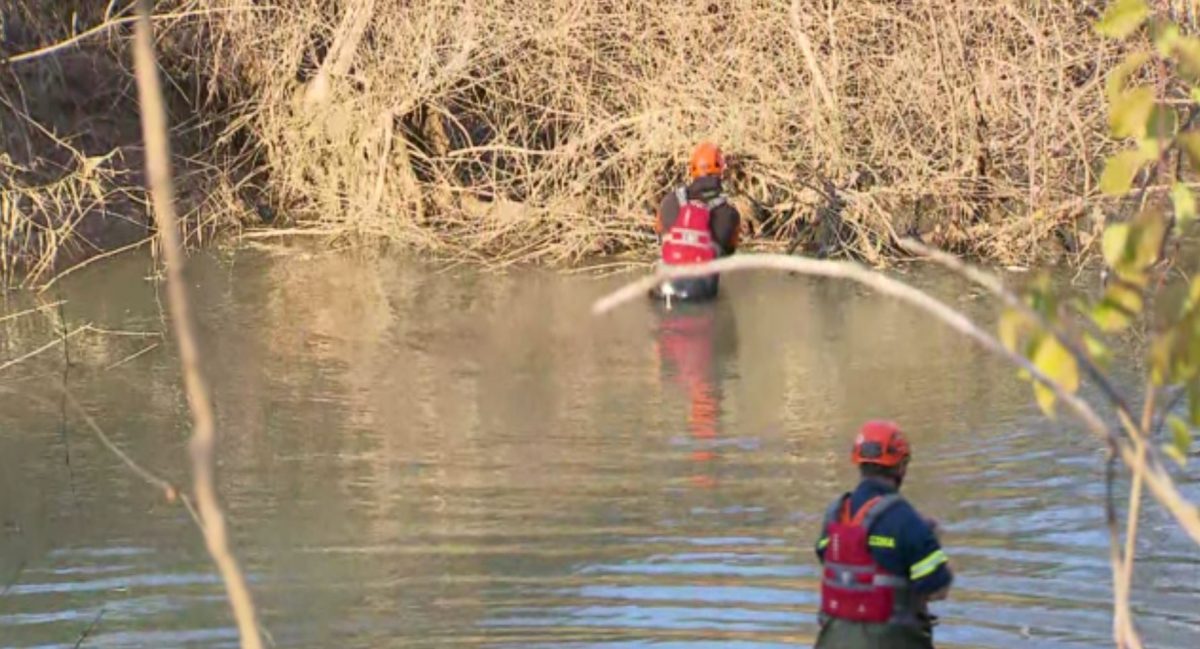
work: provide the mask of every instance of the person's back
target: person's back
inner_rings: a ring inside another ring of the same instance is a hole
[[[702,143],[695,150],[689,164],[690,183],[667,194],[661,201],[657,215],[656,230],[661,240],[661,263],[668,265],[681,265],[707,262],[734,253],[738,244],[740,215],[724,194],[723,181],[726,165],[722,152],[714,144]],[[676,280],[666,283],[671,293],[684,299],[695,298],[703,299],[714,297],[718,287],[717,276]]]
[[[858,487],[835,500],[829,508],[815,549],[822,567],[820,630],[815,649],[931,649],[934,617],[928,612],[928,602],[946,597],[953,579],[945,554],[936,535],[935,525],[898,494],[910,456],[908,443],[897,427],[890,422],[868,421],[856,440],[852,457],[863,475]]]

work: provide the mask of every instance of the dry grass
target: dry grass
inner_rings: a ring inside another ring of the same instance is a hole
[[[146,239],[151,233],[144,185],[137,106],[127,48],[133,20],[133,2],[81,2],[77,0],[0,0],[0,207],[0,285],[40,285],[77,263]],[[178,164],[186,172],[189,240],[197,242],[213,230],[241,217],[246,210],[231,199],[232,174],[240,169],[222,152],[205,149],[215,125],[199,113],[194,81],[178,75],[173,80],[172,110],[185,117],[175,135],[182,148]],[[175,3],[169,12],[158,15],[156,23],[183,31],[209,14],[199,0]]]
[[[648,210],[681,175],[687,153],[700,137],[721,141],[733,156],[732,183],[757,243],[823,247],[878,263],[897,251],[896,240],[915,233],[938,247],[1003,263],[1030,264],[1089,247],[1100,218],[1092,199],[1099,161],[1111,145],[1104,135],[1103,77],[1119,53],[1095,36],[1091,24],[1101,3],[969,2],[953,0],[823,0],[606,1],[535,0],[528,1],[275,0],[175,0],[158,3],[161,50],[182,137],[201,141],[188,157],[200,173],[191,218],[202,222],[217,213],[237,215],[249,189],[295,225],[394,242],[420,252],[470,261],[568,263],[628,250],[645,251],[653,241]],[[75,54],[120,51],[129,35],[127,1],[81,13],[88,38],[19,65],[61,65]],[[63,16],[47,15],[26,50],[37,51],[69,37],[67,2],[55,2]],[[821,177],[841,187],[845,208],[818,223]],[[121,70],[113,86],[128,100],[128,70]],[[107,153],[79,146],[86,157]]]
[[[277,202],[296,220],[403,243],[422,251],[496,261],[576,262],[591,255],[645,246],[651,240],[646,207],[679,178],[688,150],[701,136],[723,142],[735,157],[734,184],[761,240],[814,242],[820,235],[873,262],[889,254],[897,237],[916,232],[940,246],[1009,263],[1033,262],[1038,245],[1086,214],[1075,198],[1095,185],[1096,162],[1105,149],[1102,79],[1115,53],[1092,34],[1093,10],[1066,3],[976,3],[933,0],[853,2],[750,0],[581,3],[563,0],[404,3],[397,0],[277,1],[273,11],[223,13],[205,21],[203,71],[241,112],[232,123],[260,145]],[[844,188],[847,206],[833,227],[807,228],[818,203],[815,170]],[[225,9],[245,6],[244,0],[222,0]]]

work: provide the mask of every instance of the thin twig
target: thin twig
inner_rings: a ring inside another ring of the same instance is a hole
[[[101,620],[106,611],[106,609],[102,607],[96,616],[85,630],[80,635],[74,645],[73,649],[79,649],[89,636],[90,636]]]
[[[200,518],[190,498],[179,490],[173,483],[141,465],[118,446],[63,384],[54,385],[62,394],[66,404],[89,428],[104,447],[120,460],[133,474],[161,492],[168,503],[179,499],[199,529],[203,528]],[[29,391],[16,389],[0,384],[0,392],[15,394],[49,407],[53,407],[54,403],[42,395]]]
[[[2,589],[0,589],[0,597],[6,596],[11,589],[20,579],[20,578],[27,566],[27,562],[25,560],[21,560],[18,564],[11,578],[7,581]]]
[[[1146,446],[1141,440],[1147,419],[1152,413],[1152,399],[1146,401],[1142,427],[1134,425],[1131,412],[1124,398],[1072,338],[1032,309],[994,275],[962,261],[954,256],[911,239],[899,241],[902,248],[923,256],[985,288],[998,297],[1008,306],[1034,322],[1043,330],[1050,333],[1074,358],[1077,363],[1097,385],[1117,410],[1123,426],[1137,453],[1137,466],[1144,466]],[[1108,473],[1106,519],[1109,528],[1110,546],[1114,592],[1114,635],[1119,645],[1140,649],[1142,644],[1132,624],[1130,597],[1133,557],[1128,534],[1133,533],[1142,486],[1140,473],[1135,477],[1131,510],[1131,530],[1127,534],[1126,548],[1122,554],[1113,498],[1115,475],[1111,465]]]
[[[16,64],[50,55],[71,47],[85,40],[102,34],[112,29],[136,22],[140,18],[136,16],[128,16],[120,18],[111,19],[67,39],[44,47],[0,59],[0,65],[9,64]],[[275,7],[259,7],[246,6],[242,7],[215,8],[174,13],[169,13],[153,15],[152,19],[157,21],[168,20],[244,11],[273,11]]]
[[[89,324],[84,327],[87,331],[103,335],[118,337],[143,338],[163,338],[164,336],[161,332],[155,331],[117,330],[98,327]]]
[[[269,229],[256,229],[244,230],[236,236],[240,239],[249,240],[277,238],[296,236],[332,237],[343,233],[339,230],[329,228],[313,227],[311,228]]]
[[[133,473],[152,486],[161,491],[168,502],[172,501],[177,498],[181,500],[198,526],[203,530],[203,525],[191,501],[185,494],[181,494],[174,484],[142,466],[120,448],[105,432],[86,410],[64,386],[60,388],[68,406],[79,416],[92,431],[104,446],[126,465]]]
[[[60,422],[60,436],[64,445],[64,460],[68,475],[68,479],[74,505],[78,508],[78,501],[71,458],[71,452],[69,432],[67,424],[65,393],[69,380],[69,374],[72,363],[70,355],[69,341],[66,340],[67,326],[64,303],[60,300],[58,329],[63,337],[61,342],[63,351],[63,367],[60,382],[64,389],[64,398],[59,402]]]
[[[154,50],[151,0],[140,0],[134,47],[135,72],[141,109],[143,135],[146,147],[146,171],[165,264],[168,299],[179,351],[185,388],[193,419],[193,435],[190,443],[195,495],[207,548],[221,575],[238,628],[242,649],[262,649],[255,607],[243,574],[229,546],[223,512],[219,503],[214,479],[214,456],[216,441],[214,415],[209,390],[202,372],[183,273],[184,257],[180,245],[170,166],[170,149],[165,108],[157,74]]]
[[[53,340],[36,349],[29,352],[21,356],[8,361],[0,365],[0,372],[19,364],[32,358],[80,334],[92,330],[86,325],[80,327]]]
[[[1119,646],[1127,646],[1131,649],[1142,649],[1142,643],[1134,628],[1130,603],[1132,591],[1133,568],[1135,563],[1136,543],[1140,515],[1143,486],[1143,472],[1149,440],[1145,434],[1152,422],[1156,400],[1156,393],[1153,382],[1147,381],[1147,397],[1144,403],[1140,429],[1133,442],[1139,462],[1135,465],[1131,489],[1124,548],[1120,569],[1115,573],[1114,596],[1115,611],[1114,626]]]
[[[105,367],[104,370],[109,371],[134,360],[159,347],[162,343],[153,343],[148,346],[124,358]]]
[[[793,0],[790,7],[790,14],[794,36],[801,51],[818,92],[831,118],[837,114],[837,106],[826,82],[817,60],[811,41],[803,29],[801,18],[801,9],[799,0]]]
[[[90,265],[95,262],[113,257],[138,248],[153,240],[154,236],[152,235],[134,242],[97,255],[92,256],[85,260],[66,269],[62,272],[57,274],[38,288],[38,292],[43,292],[54,286],[58,282],[77,271],[82,269]]]
[[[1168,399],[1161,411],[1157,421],[1149,433],[1148,438],[1153,439],[1161,435],[1163,429],[1169,416],[1187,395],[1187,390],[1186,386],[1178,386]]]
[[[64,303],[64,301],[60,300],[57,301],[3,316],[0,316],[0,323],[10,320],[14,320],[23,316],[58,307],[59,305]]]

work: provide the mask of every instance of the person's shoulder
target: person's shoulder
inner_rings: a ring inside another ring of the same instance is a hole
[[[671,207],[679,207],[678,192],[678,188],[672,188],[664,193],[663,197],[660,202],[660,206],[664,208]]]
[[[930,531],[929,527],[924,518],[912,503],[902,496],[898,496],[878,517],[876,521],[876,527],[899,528],[917,534]]]
[[[673,220],[676,214],[681,207],[673,191],[666,193],[660,201],[658,208],[658,215],[660,219]]]
[[[724,190],[721,190],[716,197],[718,203],[714,209],[714,212],[722,212],[733,215],[739,215],[739,211],[730,194]]]

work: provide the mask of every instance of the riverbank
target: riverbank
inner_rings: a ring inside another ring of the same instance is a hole
[[[329,232],[341,240],[387,242],[429,257],[451,257],[476,263],[574,265],[597,256],[650,254],[653,205],[681,176],[689,149],[701,137],[723,142],[733,162],[731,180],[753,244],[886,262],[898,237],[918,235],[933,245],[990,262],[1023,265],[1081,261],[1088,255],[1107,206],[1095,201],[1099,165],[1108,151],[1102,79],[1120,53],[1093,33],[1094,10],[1071,7],[968,6],[935,0],[919,3],[863,2],[834,7],[813,1],[712,3],[699,15],[690,5],[586,6],[555,0],[530,3],[432,2],[412,7],[394,0],[349,0],[321,5],[285,0],[261,9],[233,0],[158,2],[161,66],[170,92],[178,182],[193,242],[263,223]],[[6,125],[0,167],[4,185],[3,270],[10,284],[19,273],[38,284],[82,260],[147,238],[136,102],[130,86],[125,15],[65,2],[6,1],[0,115]],[[824,179],[837,189],[839,209],[829,209]]]

